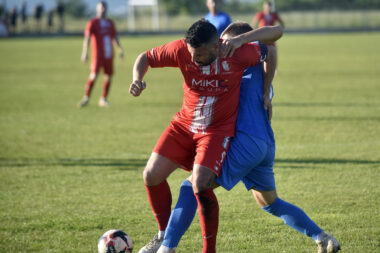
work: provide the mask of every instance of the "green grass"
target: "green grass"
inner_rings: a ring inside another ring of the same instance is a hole
[[[137,250],[150,239],[158,229],[148,203],[142,179],[142,170],[156,141],[182,103],[181,74],[177,69],[156,69],[149,72],[146,79],[149,88],[138,98],[133,98],[128,93],[134,59],[142,51],[178,37],[130,37],[121,39],[127,55],[125,61],[115,60],[116,71],[110,96],[112,107],[105,109],[96,107],[101,92],[102,80],[97,81],[89,107],[77,110],[76,104],[81,98],[89,67],[80,63],[82,38],[58,39],[9,39],[0,41],[0,213],[0,252],[95,252],[97,240],[102,233],[111,228],[120,228],[131,234]],[[340,241],[344,252],[379,252],[380,242],[380,81],[379,33],[365,34],[317,35],[285,35],[278,44],[279,66],[275,81],[275,92],[273,125],[277,142],[277,152],[275,170],[278,190],[280,197],[299,206],[325,230],[334,234]],[[230,192],[218,189],[216,193],[220,203],[220,223],[217,252],[273,253],[284,252],[317,252],[313,241],[283,225],[281,220],[265,213],[254,203],[251,193],[246,192],[241,184]],[[198,217],[179,245],[178,252],[200,252],[202,243]],[[180,183],[188,174],[178,169],[169,179],[175,202]]]

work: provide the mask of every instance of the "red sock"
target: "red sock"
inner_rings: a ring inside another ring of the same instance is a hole
[[[212,188],[210,188],[195,194],[198,203],[199,211],[199,215],[202,233],[203,239],[203,249],[202,253],[216,253],[216,240],[218,228],[219,208],[217,199],[214,193]]]
[[[169,218],[170,218],[172,199],[170,188],[166,180],[165,181],[155,186],[146,186],[146,189],[148,194],[148,198],[159,226],[159,231],[163,231],[165,230],[168,223]]]
[[[85,96],[89,97],[93,86],[95,81],[96,80],[88,79],[86,84],[85,91]]]
[[[104,81],[103,85],[103,89],[102,96],[104,98],[106,98],[108,94],[110,86],[110,81],[108,80],[109,81]]]

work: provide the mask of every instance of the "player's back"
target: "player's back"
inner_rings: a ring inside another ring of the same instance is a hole
[[[236,124],[236,131],[247,133],[249,135],[263,140],[270,144],[275,144],[274,136],[268,116],[268,112],[264,109],[263,100],[263,68],[262,63],[258,65],[247,68],[244,73],[241,84],[240,94],[239,109]]]

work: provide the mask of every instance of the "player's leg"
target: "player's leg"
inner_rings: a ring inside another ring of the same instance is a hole
[[[317,226],[306,214],[303,210],[298,207],[279,198],[276,191],[273,170],[273,165],[275,150],[274,146],[268,146],[268,150],[267,155],[259,167],[255,168],[252,172],[244,178],[243,182],[248,189],[251,188],[255,199],[259,206],[264,210],[269,213],[282,219],[286,225],[302,233],[307,236],[311,237],[318,243],[322,237],[325,238],[325,234],[322,229]],[[338,243],[335,239],[329,238],[323,240],[329,240],[334,244],[331,248],[332,251],[324,251],[322,247],[320,252],[337,252],[340,247]]]
[[[336,239],[329,235],[328,235],[311,220],[303,210],[298,207],[279,198],[275,190],[271,191],[263,191],[252,189],[256,201],[262,209],[269,213],[282,219],[286,225],[300,232],[309,237],[312,237],[318,245],[318,253],[331,252],[337,252],[340,248],[339,244]],[[328,245],[331,248],[327,249]]]
[[[87,105],[89,101],[89,98],[91,94],[92,89],[98,76],[98,75],[100,68],[100,64],[99,60],[95,59],[92,59],[90,69],[90,74],[87,80],[85,87],[84,95],[81,101],[79,102],[78,107],[83,107]]]
[[[99,101],[99,106],[102,107],[108,107],[109,105],[109,103],[107,99],[108,94],[110,89],[112,76],[113,74],[113,59],[107,59],[109,60],[104,60],[103,68],[104,70],[104,81],[103,86],[102,95]]]
[[[190,178],[184,180],[181,185],[178,200],[174,208],[171,213],[167,228],[166,228],[164,240],[161,247],[159,248],[158,253],[171,253],[175,252],[177,246],[180,240],[191,224],[195,215],[197,208],[197,201],[193,191],[192,183]]]
[[[156,218],[158,225],[159,232],[155,236],[152,241],[138,251],[141,253],[156,252],[161,244],[162,243],[166,227],[170,216],[172,196],[171,195],[170,188],[166,180],[169,175],[178,167],[183,167],[189,171],[193,162],[194,152],[193,148],[186,149],[188,143],[192,144],[190,140],[184,134],[175,124],[171,124],[162,135],[157,143],[149,160],[148,161],[143,173],[143,177],[147,192],[149,201]]]
[[[223,164],[220,174],[216,179],[213,186],[214,189],[220,185],[225,189],[230,190],[245,176],[251,171],[251,168],[256,166],[261,162],[265,155],[266,149],[262,150],[262,147],[256,143],[253,139],[244,133],[238,131],[232,140],[227,155],[226,159]],[[190,225],[196,210],[196,206],[192,206],[193,191],[189,186],[188,190],[181,190],[184,188],[184,184],[189,185],[192,180],[192,176],[187,180],[185,180],[181,187],[180,193],[176,207],[173,209],[164,238],[163,247],[160,248],[160,253],[174,252],[181,238]],[[182,203],[179,206],[178,203]]]
[[[216,240],[218,228],[219,208],[218,202],[212,187],[216,174],[208,168],[202,165],[196,164],[193,170],[193,189],[199,208],[199,216],[202,233],[203,241],[203,249],[202,253],[215,253]]]
[[[219,209],[218,202],[213,190],[213,184],[214,180],[219,174],[222,169],[223,163],[226,157],[230,142],[230,137],[215,135],[199,135],[197,138],[197,147],[196,151],[197,153],[195,157],[192,178],[193,188],[198,204],[198,210],[203,239],[203,253],[215,253],[216,240],[218,228]]]

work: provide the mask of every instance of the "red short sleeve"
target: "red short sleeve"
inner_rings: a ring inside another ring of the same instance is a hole
[[[254,18],[256,22],[260,21],[262,18],[262,12],[258,12],[257,14],[256,12],[255,18]]]
[[[267,49],[265,45],[263,44],[251,43],[249,44],[243,45],[242,47],[237,50],[233,57],[235,57],[246,67],[250,66],[254,66],[261,62],[265,60],[267,55]]]
[[[155,48],[151,49],[146,52],[148,60],[149,66],[153,68],[156,67],[179,67],[178,58],[180,57],[179,54],[181,48],[183,48],[183,40],[177,40]]]
[[[93,22],[92,20],[88,22],[85,29],[84,35],[85,37],[89,37],[93,31],[92,32],[93,28]]]

